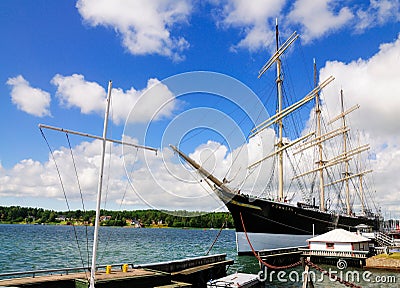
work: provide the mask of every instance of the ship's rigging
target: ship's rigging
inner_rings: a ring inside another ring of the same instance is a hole
[[[312,90],[299,100],[289,103],[285,96],[283,67],[281,58],[285,52],[298,38],[296,31],[279,47],[279,37],[278,26],[276,23],[276,51],[259,72],[259,78],[267,73],[272,67],[276,67],[275,79],[277,104],[275,114],[257,125],[249,133],[249,145],[253,138],[261,140],[268,133],[274,143],[272,152],[262,155],[248,166],[248,172],[242,187],[234,187],[230,181],[220,180],[195,161],[174,146],[170,147],[197,171],[210,186],[213,191],[224,203],[231,213],[235,223],[238,253],[246,253],[250,251],[240,224],[243,218],[248,228],[248,235],[259,249],[272,248],[280,243],[280,237],[285,234],[292,235],[293,241],[292,245],[303,245],[307,235],[320,234],[334,228],[355,229],[359,224],[367,225],[378,231],[380,224],[379,211],[372,213],[366,201],[365,184],[365,176],[372,171],[360,166],[362,157],[370,149],[368,145],[352,146],[351,142],[354,138],[349,122],[351,113],[358,109],[358,104],[346,110],[343,90],[339,94],[340,104],[333,118],[328,117],[322,92],[334,79],[333,75],[318,82],[316,65],[314,60],[314,84]],[[291,120],[299,111],[305,114],[303,108],[312,102],[313,108],[309,112],[307,121]],[[258,179],[252,175],[255,171],[264,177],[272,167],[267,185],[259,189]],[[296,135],[290,134],[290,126],[306,126]],[[262,198],[265,191],[273,192]],[[270,187],[277,183],[276,191]],[[355,189],[351,188],[351,184],[357,184]],[[332,118],[327,123],[324,118]],[[301,191],[301,199],[296,195]],[[249,186],[251,193],[245,191]]]

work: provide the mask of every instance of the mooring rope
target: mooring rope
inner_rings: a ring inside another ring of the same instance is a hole
[[[258,260],[261,263],[267,267],[271,269],[277,270],[284,269],[292,268],[297,266],[301,265],[301,261],[296,262],[292,264],[282,266],[278,266],[272,265],[264,261],[257,253],[253,247],[249,238],[245,227],[244,222],[241,211],[240,213],[240,217],[242,224],[243,230],[248,243],[254,255]]]
[[[48,141],[42,129],[40,128],[39,127],[42,136],[44,139],[46,143],[51,155],[57,171],[63,193],[66,203],[69,212],[71,212],[70,208],[65,189],[62,179],[61,174],[54,156],[53,150],[52,150]],[[77,235],[76,227],[75,226],[72,221],[72,224],[74,232],[75,240],[77,244],[80,258],[82,263],[82,267],[85,267],[85,265],[79,243]],[[84,268],[86,278],[89,279],[88,275],[86,270]]]
[[[227,222],[228,218],[228,215],[225,219],[225,220],[216,236],[213,242],[205,254],[207,256],[215,244],[221,233]]]
[[[335,275],[324,269],[318,266],[310,261],[306,259],[305,260],[306,265],[310,266],[323,274],[327,276],[331,279],[340,283],[348,287],[358,288],[362,288],[362,287],[348,281],[344,280],[340,277],[337,275]]]

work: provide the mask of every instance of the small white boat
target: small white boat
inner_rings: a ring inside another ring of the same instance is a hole
[[[260,287],[261,282],[260,281],[258,275],[254,274],[239,273],[236,273],[229,275],[219,279],[212,280],[207,283],[207,288],[229,287],[239,287],[243,288],[254,287]]]

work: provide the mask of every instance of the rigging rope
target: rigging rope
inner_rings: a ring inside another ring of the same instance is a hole
[[[113,233],[110,233],[106,239],[105,241],[106,253],[102,253],[100,259],[99,257],[99,262],[101,262],[104,258],[108,251],[109,244],[113,235]],[[126,195],[128,184],[129,186],[129,182],[128,180],[125,186],[125,190],[122,198],[120,204],[120,211]],[[132,174],[138,155],[138,148],[136,148],[135,158],[130,172]],[[121,214],[118,212],[114,220],[117,220]],[[129,175],[128,176],[129,178]]]
[[[65,189],[62,179],[61,174],[54,156],[53,150],[52,150],[48,141],[42,129],[43,128],[39,128],[42,136],[44,139],[46,143],[51,155],[56,168],[57,173],[60,181],[60,183],[63,193],[66,203],[68,211],[71,212],[70,208]],[[76,227],[75,226],[72,221],[72,224],[74,232],[75,240],[77,244],[80,257],[82,263],[82,267],[85,267],[85,265],[80,247],[77,235]],[[84,269],[86,278],[89,279],[86,269]]]
[[[82,191],[78,175],[75,160],[72,149],[68,134],[67,132],[66,135],[66,136],[69,147],[72,160],[74,168],[75,174],[77,180],[77,184],[79,189],[81,200],[83,211],[86,212],[86,211],[84,203]],[[87,254],[87,266],[89,266],[90,261],[89,248],[88,229],[86,224],[85,227],[86,244]]]
[[[107,178],[106,184],[105,195],[103,203],[104,206],[103,209],[106,210],[107,204],[108,195],[109,189],[110,178],[111,164],[111,160],[112,150],[113,144],[110,144],[109,155],[108,169]],[[113,118],[113,106],[112,97],[110,97],[110,107],[111,113],[110,111],[111,117],[112,120]],[[113,134],[112,127],[111,125],[108,130],[110,132],[107,134],[111,134],[111,138]]]

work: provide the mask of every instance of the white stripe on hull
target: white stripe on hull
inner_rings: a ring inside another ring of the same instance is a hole
[[[260,233],[246,233],[255,251],[258,251],[266,249],[272,249],[290,247],[302,246],[306,246],[307,244],[306,240],[312,237],[312,235],[302,235],[282,234]],[[236,238],[237,252],[240,254],[247,253],[247,254],[252,252],[247,240],[244,232],[236,232]]]

